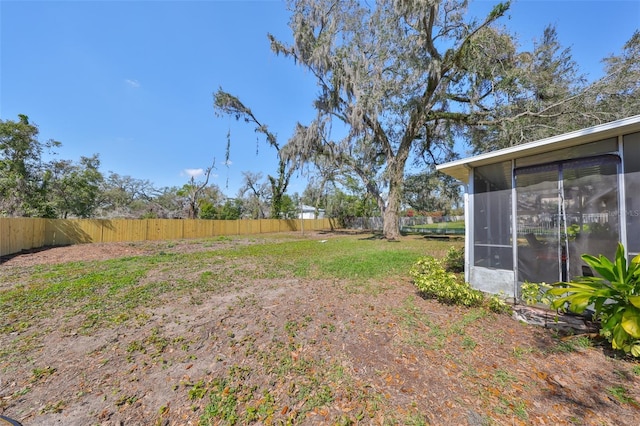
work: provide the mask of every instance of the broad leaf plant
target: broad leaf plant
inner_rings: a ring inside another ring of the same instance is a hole
[[[587,307],[593,305],[595,319],[600,321],[601,325],[600,333],[611,343],[614,349],[621,350],[636,357],[640,357],[640,254],[627,263],[623,245],[619,242],[613,262],[601,254],[599,257],[585,254],[580,257],[600,276],[589,277],[589,276],[578,277],[567,283],[562,282],[554,284],[552,289],[547,292],[557,297],[551,304],[552,309],[564,309],[568,304],[568,309],[575,313],[583,313]]]

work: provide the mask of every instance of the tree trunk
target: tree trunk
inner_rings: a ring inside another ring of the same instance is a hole
[[[392,209],[387,206],[387,208],[384,212],[383,217],[383,234],[384,238],[390,241],[398,240],[400,233],[398,222],[398,213],[397,209]]]
[[[405,134],[401,143],[395,156],[389,156],[387,170],[389,178],[389,193],[386,207],[383,212],[383,237],[390,241],[396,240],[400,238],[399,215],[404,179],[404,173],[406,162],[408,158],[411,145],[411,141],[415,139],[415,133],[408,130]]]
[[[396,240],[400,237],[399,220],[399,215],[404,166],[400,168],[396,162],[389,170],[390,174],[389,179],[389,193],[386,207],[383,212],[383,234],[384,238],[391,241]]]

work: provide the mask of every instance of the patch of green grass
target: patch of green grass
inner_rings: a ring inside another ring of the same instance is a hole
[[[452,325],[452,331],[456,332],[460,334],[465,334],[461,331],[469,325],[487,316],[487,311],[481,308],[475,308],[470,310],[465,314],[463,315],[461,319]]]
[[[586,349],[592,347],[592,342],[588,336],[578,336],[576,337],[566,338],[562,340],[558,340],[557,344],[548,350],[552,353],[567,353],[574,352],[580,349]]]
[[[462,341],[462,347],[467,350],[474,350],[477,345],[477,344],[471,337],[467,336],[465,336]]]
[[[407,416],[403,424],[410,426],[426,426],[429,424],[428,420],[424,415],[420,414],[412,414],[408,416]]]
[[[264,419],[269,419],[276,413],[276,404],[275,399],[269,390],[264,390],[260,398],[252,404],[249,404],[246,409],[246,413],[245,418],[247,423],[252,422],[257,422]]]
[[[637,406],[638,402],[634,399],[628,395],[628,389],[623,386],[615,386],[613,387],[607,388],[607,392],[611,395],[617,400],[622,403],[629,403]]]
[[[581,335],[573,339],[573,343],[574,343],[576,347],[584,349],[592,347],[592,343],[591,339],[587,336]]]
[[[137,395],[129,395],[123,394],[125,395],[121,395],[115,402],[115,405],[119,407],[125,405],[130,405],[134,403],[139,399]]]
[[[135,286],[146,272],[146,268],[140,265],[135,258],[125,258],[103,262],[94,262],[88,263],[76,262],[51,266],[30,276],[29,281],[22,286],[0,292],[0,314],[10,319],[0,330],[4,332],[29,318],[33,321],[50,315],[51,311],[61,307],[71,307],[76,314],[87,315],[100,311],[102,318],[107,321],[126,311],[125,306],[118,309],[122,302],[127,300],[126,290]]]
[[[449,338],[453,336],[456,337],[454,341],[466,350],[473,350],[477,345],[475,339],[467,334],[469,326],[481,319],[487,317],[489,314],[485,308],[476,308],[470,309],[457,320],[445,325],[440,325],[431,320],[427,314],[417,305],[415,296],[409,296],[404,301],[401,307],[391,311],[400,318],[400,323],[405,332],[405,342],[418,347],[425,347],[437,350],[444,348]],[[458,340],[456,336],[461,336]]]
[[[209,402],[205,409],[204,413],[201,417],[201,424],[210,425],[227,424],[233,425],[239,422],[240,418],[237,411],[239,401],[246,390],[241,386],[235,384],[227,378],[217,378],[212,383],[209,395]]]
[[[499,414],[506,415],[514,415],[524,422],[528,419],[528,415],[524,401],[517,399],[514,401],[510,401],[505,398],[500,398],[500,403],[494,407],[494,411]]]
[[[66,402],[62,400],[57,400],[59,401],[47,403],[40,411],[41,414],[54,413],[61,413],[66,406],[67,404]]]
[[[421,229],[465,229],[465,221],[455,221],[453,222],[444,222],[428,224],[418,225],[413,226],[410,228]]]
[[[364,279],[381,278],[400,274],[404,275],[414,261],[428,248],[429,242],[407,240],[400,246],[381,240],[346,238],[335,238],[323,243],[314,240],[296,241],[282,243],[257,245],[244,247],[238,250],[238,254],[266,258],[280,269],[284,266],[289,267],[295,276],[313,278]],[[445,246],[439,243],[437,251],[441,253],[445,253]]]
[[[517,346],[515,347],[514,347],[512,351],[512,355],[517,359],[523,359],[526,355],[530,354],[535,350],[532,348],[525,348]]]
[[[204,381],[201,380],[199,381],[193,385],[188,394],[190,399],[193,400],[202,399],[206,395],[207,389],[205,385]]]
[[[512,382],[516,382],[516,377],[506,370],[502,369],[498,369],[494,372],[493,377],[494,381],[503,386],[505,386]]]
[[[44,379],[52,375],[56,372],[56,368],[51,367],[47,366],[49,367],[41,368],[36,368],[32,370],[32,375],[31,382],[36,382]]]

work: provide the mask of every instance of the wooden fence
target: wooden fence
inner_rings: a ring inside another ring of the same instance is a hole
[[[171,219],[81,219],[77,220],[29,218],[0,218],[0,255],[7,255],[34,248],[86,243],[202,238],[227,235],[240,235],[297,231],[325,230],[332,228],[329,219],[296,219],[284,220],[272,219],[250,220],[193,220]]]

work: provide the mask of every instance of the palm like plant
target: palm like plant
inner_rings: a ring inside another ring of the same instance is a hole
[[[577,278],[568,283],[561,282],[554,284],[554,288],[550,289],[548,293],[559,298],[552,300],[551,307],[555,309],[564,309],[568,304],[568,309],[575,313],[583,313],[588,306],[593,305],[595,312],[593,318],[601,322],[600,333],[611,342],[613,348],[622,350],[636,357],[640,357],[640,254],[627,263],[623,245],[619,243],[616,252],[615,258],[613,262],[602,255],[598,257],[586,254],[581,256],[584,261],[601,276],[590,277],[586,276]]]

